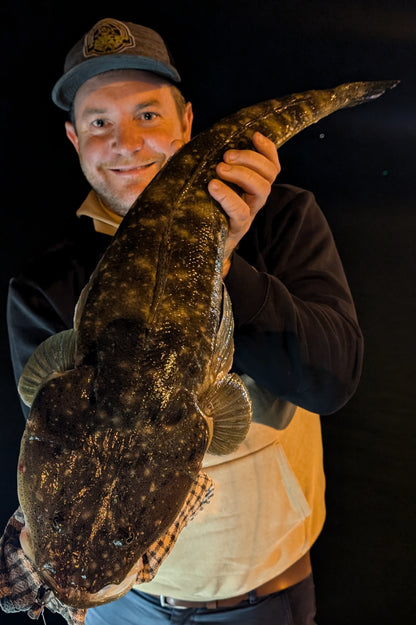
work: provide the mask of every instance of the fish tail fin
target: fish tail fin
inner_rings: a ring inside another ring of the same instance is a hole
[[[278,117],[266,115],[265,124],[270,131],[269,137],[273,140],[277,148],[283,144],[300,131],[339,110],[356,106],[373,100],[381,96],[386,90],[391,89],[397,85],[399,81],[363,81],[341,84],[331,89],[313,90],[283,98],[281,102],[275,100],[274,112]],[[282,120],[287,123],[282,125]]]
[[[379,81],[365,81],[348,83],[342,84],[335,88],[334,92],[341,102],[345,101],[344,107],[353,107],[360,104],[377,98],[384,94],[387,91],[394,88],[399,84],[400,80],[381,80]]]
[[[31,406],[36,395],[41,386],[54,374],[62,373],[74,367],[75,361],[76,337],[76,333],[73,329],[60,332],[50,337],[41,343],[33,353],[29,359],[21,375],[18,386],[18,391],[23,401],[26,405]]]
[[[237,374],[229,374],[218,381],[208,390],[201,403],[201,409],[208,423],[212,435],[208,452],[217,455],[222,455],[230,453],[238,447],[247,435],[250,426],[252,414],[251,403],[249,396],[244,384]]]

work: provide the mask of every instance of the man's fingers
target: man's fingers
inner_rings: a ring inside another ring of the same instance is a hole
[[[251,209],[257,211],[264,203],[270,192],[271,183],[268,178],[251,168],[240,165],[231,166],[225,163],[219,163],[216,170],[221,179],[227,182],[231,182],[242,189],[245,201],[249,204]]]
[[[229,226],[230,228],[230,234],[236,231],[240,233],[240,230],[246,231],[251,223],[251,214],[250,209],[244,200],[225,183],[217,179],[212,179],[208,184],[208,189],[211,195],[221,206],[224,211],[228,216],[230,220]]]
[[[260,133],[256,132],[253,136],[253,145],[257,151],[251,149],[239,150],[228,150],[224,155],[224,162],[231,166],[243,166],[254,171],[264,178],[270,183],[273,183],[281,169],[277,151],[274,145],[270,140]]]

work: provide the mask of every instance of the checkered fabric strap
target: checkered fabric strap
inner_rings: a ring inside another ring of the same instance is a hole
[[[141,558],[141,563],[137,577],[138,584],[150,581],[155,575],[160,565],[170,552],[174,545],[180,532],[210,500],[214,492],[214,485],[212,479],[201,471],[189,491],[183,507],[175,520],[166,533],[153,543]]]
[[[83,625],[85,617],[86,610],[82,610],[71,608],[62,604],[44,584],[31,562],[25,555],[20,545],[19,535],[24,523],[24,518],[21,508],[18,508],[14,515],[10,518],[0,541],[0,605],[5,613],[24,611],[34,620],[38,619],[45,607],[54,612],[58,613],[66,620],[69,625]]]

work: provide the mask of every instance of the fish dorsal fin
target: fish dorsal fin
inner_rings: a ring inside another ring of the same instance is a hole
[[[90,289],[90,281],[84,287],[81,292],[78,299],[77,303],[75,307],[74,318],[74,328],[76,329],[78,328],[81,317]]]
[[[218,455],[228,454],[237,448],[247,434],[251,422],[252,412],[250,398],[244,384],[238,374],[227,374],[232,365],[233,357],[233,331],[234,327],[231,301],[225,286],[223,286],[222,314],[221,320],[215,340],[213,352],[212,365],[198,405],[201,412],[206,419],[209,429],[211,438],[208,452]]]
[[[71,329],[56,334],[48,338],[38,346],[29,359],[21,375],[18,386],[18,390],[23,402],[30,407],[40,387],[54,374],[59,374],[73,368],[75,364],[76,332]]]
[[[214,350],[213,365],[211,371],[211,380],[216,380],[226,375],[232,366],[234,345],[233,347],[233,334],[234,326],[231,300],[224,285],[223,287],[222,315],[215,341]]]
[[[239,376],[233,373],[222,378],[212,385],[201,399],[200,409],[207,420],[213,435],[207,452],[218,455],[222,455],[230,453],[237,448],[246,436],[251,422],[252,412],[250,399],[246,388]]]

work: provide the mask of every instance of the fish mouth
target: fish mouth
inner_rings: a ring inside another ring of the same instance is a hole
[[[45,581],[51,588],[58,599],[63,603],[71,607],[88,609],[94,607],[113,601],[121,597],[127,593],[135,583],[137,575],[137,571],[128,574],[124,580],[118,584],[109,584],[105,586],[99,591],[92,593],[75,586],[59,587],[55,582],[54,578],[47,571],[43,570],[42,575]]]
[[[46,584],[50,587],[57,598],[66,605],[73,607],[86,609],[108,603],[121,597],[129,591],[134,584],[136,580],[139,567],[137,562],[129,571],[124,579],[119,584],[107,584],[98,591],[93,593],[81,587],[74,581],[69,580],[68,585],[64,587],[57,584],[55,577],[44,565],[40,572]],[[20,535],[20,541],[23,552],[35,563],[35,559],[33,545],[30,531],[26,525],[22,529]]]

